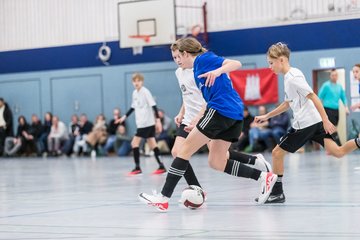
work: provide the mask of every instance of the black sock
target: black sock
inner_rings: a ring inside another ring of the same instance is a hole
[[[160,159],[160,151],[158,147],[156,147],[153,149],[155,157],[158,163],[160,168],[164,168],[164,166]]]
[[[140,156],[139,147],[135,147],[137,148],[133,148],[133,155],[135,164],[135,168],[138,170],[140,170]]]
[[[271,194],[276,195],[283,193],[282,179],[283,175],[278,175],[278,179],[277,179],[276,183],[275,183],[273,188]]]
[[[173,161],[166,178],[166,181],[161,192],[163,196],[170,198],[178,182],[187,170],[189,163],[189,161],[176,157]]]
[[[355,141],[356,144],[359,149],[360,149],[360,138],[356,138]]]
[[[201,187],[200,183],[199,183],[197,178],[190,163],[189,162],[187,169],[184,174],[184,177],[188,185],[195,185]]]
[[[258,170],[245,165],[237,161],[233,160],[228,160],[226,165],[225,168],[224,172],[234,176],[242,177],[246,178],[250,178],[256,180],[258,180],[260,176],[261,172],[261,171]]]
[[[229,159],[230,159],[241,162],[241,163],[254,165],[257,157],[252,155],[246,154],[240,152],[232,151],[234,150],[229,150]]]

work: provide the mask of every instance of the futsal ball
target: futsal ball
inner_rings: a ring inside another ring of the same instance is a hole
[[[192,209],[196,209],[200,207],[204,202],[205,200],[205,196],[203,190],[199,187],[195,185],[190,185],[190,186],[184,189],[181,196],[181,201],[184,205],[186,207]]]

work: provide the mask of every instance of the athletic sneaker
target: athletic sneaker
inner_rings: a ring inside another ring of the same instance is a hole
[[[158,175],[166,173],[168,171],[164,168],[166,167],[160,167],[153,172],[151,173],[154,175]]]
[[[257,157],[255,161],[255,163],[253,167],[256,169],[261,170],[259,171],[270,172],[272,171],[272,168],[269,162],[268,163],[262,154],[256,154],[255,156]]]
[[[138,169],[136,168],[134,169],[126,175],[130,176],[135,176],[143,174],[142,173],[141,169]]]
[[[138,197],[140,201],[148,205],[149,206],[155,207],[158,210],[162,212],[166,212],[168,208],[168,199],[160,194],[159,194],[154,191],[153,190],[153,194],[151,195],[144,193],[140,193]]]
[[[260,176],[261,186],[261,190],[260,195],[258,199],[258,204],[263,204],[268,198],[271,192],[273,187],[277,180],[278,176],[275,174],[271,172],[265,173],[266,172],[262,172]]]
[[[284,203],[286,199],[284,193],[279,193],[281,194],[270,194],[268,199],[265,202],[265,204],[282,203]],[[258,202],[258,198],[255,198],[255,201]]]

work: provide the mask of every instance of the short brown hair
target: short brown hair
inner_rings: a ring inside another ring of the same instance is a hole
[[[356,67],[360,68],[360,63],[356,64],[353,66]]]
[[[284,56],[288,58],[289,60],[290,54],[290,50],[287,45],[287,44],[280,42],[277,43],[270,46],[267,52],[267,56],[271,58],[276,59],[282,56]]]
[[[172,51],[174,51],[178,50],[181,52],[186,52],[194,56],[207,52],[207,49],[204,48],[199,41],[198,42],[195,38],[189,37],[187,38],[183,38],[179,39],[174,43],[170,47]]]
[[[140,73],[134,73],[132,76],[132,81],[135,81],[137,79],[140,81],[144,81],[144,76]]]

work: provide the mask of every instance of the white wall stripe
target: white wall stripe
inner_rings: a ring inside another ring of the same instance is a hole
[[[118,2],[130,0],[0,0],[0,51],[4,51],[59,46],[118,40],[118,25],[117,6]],[[360,0],[323,0],[319,1],[309,0],[228,0],[224,1],[214,0],[206,0],[208,17],[208,31],[219,31],[299,23],[300,22],[314,22],[354,18],[358,18],[360,11]],[[202,9],[184,8],[176,7],[177,23],[190,32],[191,26],[202,22]],[[175,0],[177,6],[202,6],[204,0]],[[159,9],[160,14],[163,9]]]

